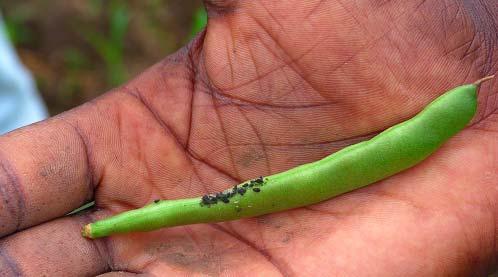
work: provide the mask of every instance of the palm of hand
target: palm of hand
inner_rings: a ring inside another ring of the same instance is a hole
[[[100,210],[86,215],[52,221],[13,236],[7,245],[15,245],[48,232],[61,232],[53,241],[71,241],[85,262],[67,264],[72,271],[98,273],[111,269],[160,275],[183,274],[300,275],[303,269],[310,275],[383,275],[387,272],[397,275],[452,275],[487,271],[494,262],[494,201],[496,194],[496,171],[491,160],[495,151],[493,126],[494,106],[490,100],[480,101],[481,112],[475,123],[422,164],[376,185],[313,206],[255,218],[217,224],[185,226],[146,233],[122,235],[90,242],[78,236],[79,223],[141,206],[157,198],[166,199],[190,197],[221,190],[233,184],[256,176],[272,174],[322,157],[347,145],[367,138],[373,134],[413,115],[444,90],[493,72],[485,47],[475,46],[475,32],[460,5],[446,6],[436,1],[423,1],[358,4],[335,1],[297,1],[293,4],[270,1],[233,1],[229,4],[210,3],[210,22],[206,32],[187,47],[116,91],[48,122],[47,126],[64,126],[85,151],[77,152],[77,172],[70,174],[79,187],[51,212],[33,212],[34,216],[50,218],[89,195],[95,186],[95,198]],[[52,257],[68,255],[54,247]],[[26,227],[39,222],[24,220]]]

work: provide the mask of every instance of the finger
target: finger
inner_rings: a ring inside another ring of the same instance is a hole
[[[93,198],[94,191],[99,185],[99,198],[94,200],[102,207],[109,207],[113,203],[130,202],[142,204],[149,200],[150,194],[142,187],[135,184],[143,183],[144,153],[149,151],[154,154],[152,161],[157,161],[163,152],[175,158],[183,149],[176,147],[174,135],[165,135],[165,128],[155,119],[156,114],[145,107],[141,98],[127,93],[127,88],[106,94],[98,99],[49,120],[12,132],[0,138],[0,219],[0,237],[64,215]],[[160,64],[137,80],[136,84],[129,82],[130,87],[152,87],[151,92],[157,92],[157,78],[165,67]],[[184,107],[178,104],[181,99],[174,98],[176,103],[166,110],[161,106],[161,112],[173,114],[176,121],[180,112],[171,112],[171,107]],[[144,83],[143,79],[152,79],[151,84]],[[178,61],[174,65],[183,68]],[[175,151],[171,150],[171,145],[175,145]],[[123,191],[123,185],[130,189]],[[188,115],[183,108],[181,113]],[[175,87],[172,91],[180,91]]]
[[[75,216],[53,221],[19,232],[0,241],[0,276],[94,276],[109,271],[109,250],[106,240],[86,240],[80,234],[80,230],[84,223],[90,221],[84,216]]]
[[[12,132],[0,138],[0,219],[0,236],[8,234],[62,215],[79,206],[92,197],[93,183],[88,152],[84,139],[77,129],[66,122],[61,116]]]

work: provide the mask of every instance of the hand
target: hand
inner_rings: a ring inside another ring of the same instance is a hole
[[[37,124],[0,137],[0,233],[4,236],[0,244],[0,275],[53,276],[81,276],[121,270],[123,275],[150,274],[157,276],[187,275],[290,276],[431,276],[484,275],[493,270],[496,254],[498,122],[496,94],[498,82],[494,80],[482,86],[479,98],[479,112],[472,125],[452,139],[422,164],[379,183],[313,206],[260,217],[216,224],[200,224],[91,240],[80,237],[81,227],[86,223],[147,204],[154,200],[191,197],[218,191],[252,177],[272,174],[325,156],[413,116],[438,95],[448,89],[497,72],[497,10],[492,1],[386,1],[259,1],[213,0],[207,4],[210,19],[207,30],[179,52],[170,56],[127,84],[75,109]],[[99,209],[75,216],[63,216],[93,198]]]

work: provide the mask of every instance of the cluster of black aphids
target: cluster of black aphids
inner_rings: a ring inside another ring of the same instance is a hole
[[[245,183],[241,186],[236,185],[230,190],[224,192],[220,192],[215,194],[207,194],[202,197],[201,204],[204,205],[217,204],[219,200],[224,203],[229,203],[230,201],[229,199],[238,194],[243,195],[247,192],[247,190],[251,189],[255,192],[259,192],[262,190],[257,186],[262,186],[264,183],[264,178],[261,176],[257,178]]]

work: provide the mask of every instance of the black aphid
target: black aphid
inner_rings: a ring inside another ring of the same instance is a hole
[[[260,188],[253,188],[253,191],[256,192],[260,192],[261,191]]]
[[[244,195],[246,191],[247,190],[243,188],[239,188],[238,191],[238,192],[240,195]]]
[[[262,184],[264,181],[262,176],[261,176],[256,179],[255,180],[256,183]]]
[[[229,203],[231,201],[227,198],[222,198],[221,200],[225,203]]]
[[[205,205],[216,204],[218,200],[217,199],[215,196],[209,195],[203,195],[201,199],[202,199],[201,203]]]
[[[201,199],[202,199],[202,203],[205,204],[209,204],[210,200],[210,196],[208,195],[203,195]]]
[[[156,199],[155,201],[154,199],[154,203],[156,203],[160,202],[160,199]]]
[[[244,187],[248,187],[249,185],[250,184],[246,183],[242,185]]]
[[[217,199],[215,196],[209,196],[208,204],[216,204],[218,200]]]

